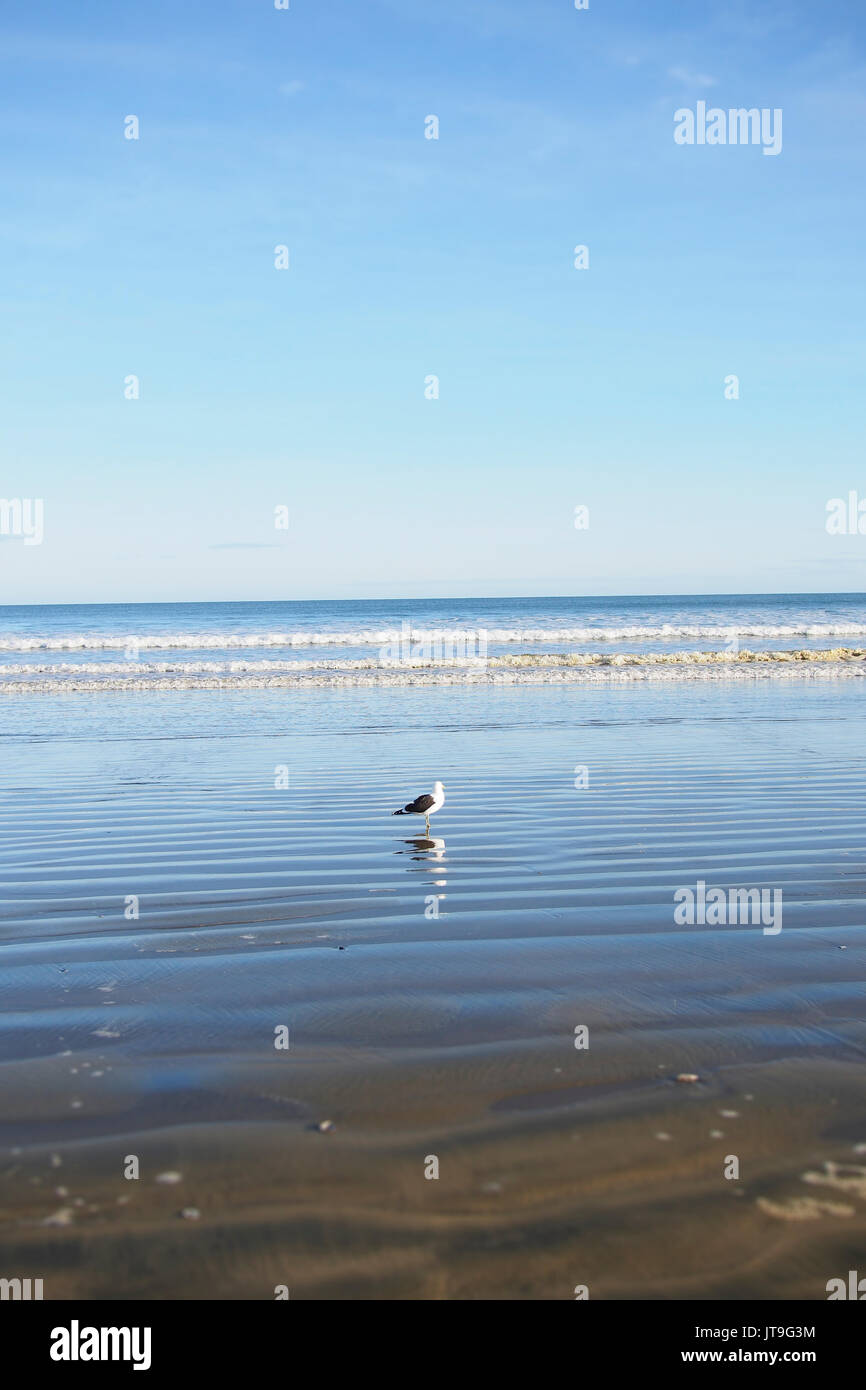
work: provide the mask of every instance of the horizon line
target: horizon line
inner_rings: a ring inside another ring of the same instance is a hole
[[[866,590],[797,590],[694,591],[690,590],[644,593],[518,594],[459,595],[373,596],[337,598],[330,597],[233,599],[207,599],[95,600],[58,602],[0,603],[0,612],[6,609],[65,607],[102,607],[236,605],[327,603],[474,602],[621,599],[644,600],[674,598],[709,599],[738,598],[813,598],[820,595],[837,598],[866,598]]]

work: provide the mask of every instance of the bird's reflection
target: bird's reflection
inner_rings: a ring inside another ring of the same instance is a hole
[[[413,864],[417,863],[423,868],[429,866],[448,863],[445,858],[446,844],[445,839],[422,836],[417,836],[402,842],[411,850],[398,849],[396,852],[400,854],[410,853]],[[447,881],[444,876],[435,880],[435,885],[445,887]]]
[[[443,859],[446,846],[445,840],[441,838],[429,838],[423,837],[415,837],[404,842],[422,852],[438,862]]]

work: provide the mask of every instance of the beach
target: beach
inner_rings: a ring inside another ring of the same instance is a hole
[[[866,1234],[864,753],[859,679],[805,679],[789,666],[772,679],[583,684],[393,686],[10,694],[3,706],[2,946],[5,988],[0,1047],[4,1099],[0,1135],[2,1269],[43,1278],[48,1299],[825,1299],[827,1281],[854,1268]],[[675,894],[701,885],[782,893],[780,923],[675,921]],[[440,777],[447,800],[430,829],[390,813]]]

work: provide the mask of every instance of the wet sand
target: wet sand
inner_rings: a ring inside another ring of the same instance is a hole
[[[609,692],[548,689],[279,694],[57,697],[35,742],[25,707],[5,740],[8,790],[2,813],[4,1011],[0,1033],[0,1275],[44,1278],[46,1298],[271,1299],[282,1284],[293,1298],[570,1299],[581,1284],[593,1299],[826,1299],[826,1282],[863,1265],[866,1230],[866,1058],[864,913],[866,802],[859,686],[791,683]],[[754,925],[677,926],[672,894],[695,881],[784,890],[784,929],[771,937]],[[389,812],[440,775],[448,798],[427,842]],[[289,1050],[273,1046],[279,1027],[289,1027]],[[574,1047],[578,1026],[589,1028],[589,1047]],[[273,786],[280,766],[289,767],[289,788]],[[141,1178],[122,1175],[134,1154]]]

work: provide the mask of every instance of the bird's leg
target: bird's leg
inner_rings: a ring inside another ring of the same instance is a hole
[[[429,838],[430,833],[429,820],[429,816],[425,816],[425,827],[427,838]]]

